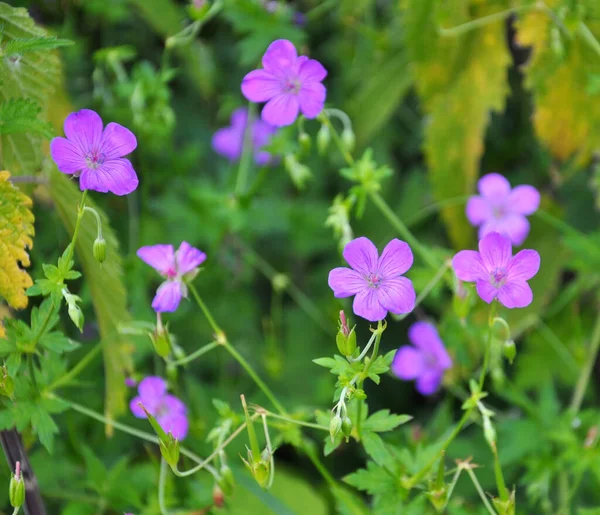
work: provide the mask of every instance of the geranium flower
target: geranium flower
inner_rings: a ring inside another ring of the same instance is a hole
[[[341,267],[333,269],[329,274],[328,283],[336,298],[343,298],[356,295],[353,304],[353,310],[355,314],[373,322],[383,320],[386,316],[388,311],[397,314],[409,313],[413,310],[416,296],[411,280],[401,276],[413,265],[413,254],[408,244],[397,239],[393,239],[387,244],[380,258],[374,244],[367,237],[360,237],[348,242],[343,251],[343,257],[352,269]]]
[[[138,178],[129,160],[122,158],[136,149],[137,143],[135,135],[128,129],[116,123],[111,122],[103,129],[103,121],[95,111],[84,109],[68,115],[64,123],[65,138],[57,137],[51,141],[50,148],[52,158],[61,172],[80,177],[80,190],[91,190],[101,192],[111,192],[117,195],[127,195],[138,187]]]
[[[479,226],[479,240],[492,232],[497,232],[509,236],[514,245],[519,246],[524,242],[531,227],[525,215],[531,215],[538,209],[540,201],[540,195],[537,189],[528,185],[520,185],[511,190],[511,186],[507,179],[495,173],[483,176],[478,183],[478,189],[481,195],[470,197],[466,207],[466,215],[472,225]]]
[[[288,40],[276,40],[269,46],[262,59],[263,69],[255,70],[247,74],[244,78],[241,86],[242,92],[247,99],[253,102],[267,102],[262,111],[262,119],[271,125],[279,127],[292,124],[297,118],[299,111],[307,118],[314,118],[323,110],[326,94],[326,89],[322,83],[327,74],[325,68],[317,61],[304,56],[298,57],[295,46]]]
[[[152,302],[152,308],[157,312],[172,312],[176,310],[182,298],[187,296],[187,288],[185,281],[193,278],[197,272],[197,268],[206,260],[206,254],[198,249],[194,248],[188,242],[182,242],[178,250],[174,251],[174,246],[162,244],[142,247],[137,252],[138,257],[158,271],[167,280],[160,285]]]
[[[402,380],[416,380],[416,388],[422,395],[431,395],[438,389],[443,377],[444,371],[452,367],[452,361],[441,340],[435,326],[427,322],[416,322],[409,329],[408,337],[413,346],[402,346],[397,352],[392,363],[391,368],[394,374]]]
[[[239,108],[232,113],[231,120],[231,126],[217,130],[213,136],[212,141],[213,150],[232,161],[236,161],[240,159],[242,153],[245,133],[248,119],[248,110],[245,108]],[[262,166],[269,164],[272,160],[271,154],[261,149],[269,143],[272,136],[278,129],[257,118],[252,124],[250,131],[250,139],[252,143],[254,158],[257,165]]]
[[[130,408],[134,416],[142,419],[146,419],[147,415],[139,405],[141,403],[144,407],[157,421],[163,430],[167,433],[171,432],[174,438],[178,440],[182,440],[186,437],[188,430],[188,426],[187,409],[184,403],[176,397],[167,393],[167,384],[164,379],[154,376],[148,376],[139,383],[138,390],[139,395],[132,399],[130,403]]]
[[[458,278],[463,281],[476,283],[476,289],[479,296],[488,304],[497,298],[506,308],[519,308],[528,306],[533,301],[533,292],[526,281],[537,275],[540,265],[540,257],[538,252],[534,250],[522,250],[513,257],[510,239],[506,236],[496,233],[490,233],[479,242],[479,251],[464,250],[457,253],[452,260],[452,266]]]

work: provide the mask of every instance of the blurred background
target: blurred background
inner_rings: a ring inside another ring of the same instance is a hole
[[[338,172],[347,165],[332,144],[321,156],[314,141],[321,124],[308,120],[304,125],[313,142],[311,152],[300,154],[295,126],[282,129],[270,149],[281,158],[265,172],[252,164],[250,181],[264,172],[264,181],[251,200],[241,202],[233,193],[238,167],[213,151],[210,140],[217,129],[228,125],[232,110],[247,104],[240,91],[242,76],[259,65],[262,54],[274,39],[285,38],[326,67],[327,106],[342,109],[350,116],[356,139],[355,157],[372,147],[374,161],[394,171],[382,184],[382,197],[420,240],[444,258],[476,244],[476,233],[464,216],[465,197],[473,193],[479,176],[496,171],[513,184],[532,184],[542,192],[542,209],[551,218],[534,217],[526,245],[542,254],[542,270],[532,282],[535,303],[508,316],[519,353],[513,368],[496,367],[496,388],[510,382],[513,399],[497,394],[490,402],[504,414],[497,419],[507,482],[515,484],[526,513],[553,513],[551,484],[558,469],[580,459],[578,454],[565,455],[548,434],[557,418],[561,399],[567,399],[586,355],[584,343],[596,315],[591,296],[600,282],[600,258],[560,228],[561,220],[600,243],[598,210],[600,127],[600,53],[593,41],[600,33],[600,5],[595,1],[548,0],[545,11],[527,0],[284,1],[226,0],[219,2],[160,0],[11,0],[9,5],[25,7],[38,24],[76,44],[61,49],[63,82],[50,101],[48,115],[60,136],[65,115],[86,107],[133,130],[139,143],[131,158],[141,181],[137,191],[126,198],[92,195],[106,215],[120,245],[108,251],[122,257],[123,281],[113,292],[98,273],[79,282],[87,321],[83,335],[73,334],[84,345],[70,357],[74,363],[101,337],[93,291],[105,288],[106,302],[127,308],[132,320],[156,321],[149,304],[160,277],[134,254],[141,245],[187,241],[209,255],[195,284],[235,347],[252,363],[289,410],[331,409],[335,378],[311,360],[334,354],[338,311],[351,306],[334,299],[326,280],[330,269],[341,264],[339,224],[348,215],[354,236],[366,235],[380,247],[398,234],[374,204],[344,208],[352,183]],[[59,417],[60,434],[52,455],[34,445],[32,461],[50,512],[71,515],[131,513],[156,514],[156,450],[122,433],[106,440],[103,425],[69,412]],[[487,315],[480,301],[473,307],[472,324],[464,325],[453,311],[451,285],[439,284],[408,319],[390,324],[381,343],[385,352],[407,343],[406,330],[417,318],[435,320],[456,364],[440,394],[426,398],[391,375],[367,387],[370,411],[385,409],[414,416],[416,421],[389,435],[386,440],[412,451],[438,436],[458,418],[466,380],[481,358],[480,335]],[[226,509],[231,513],[334,513],[334,499],[308,457],[285,443],[277,450],[277,477],[273,491],[265,495],[238,466],[238,486]],[[203,455],[211,450],[204,440],[218,415],[210,399],[222,399],[238,410],[240,392],[255,403],[267,403],[248,376],[224,352],[214,350],[172,378],[175,393],[188,402],[192,423],[186,445]],[[68,242],[63,210],[75,210],[75,202],[57,207],[57,197],[42,187],[36,190],[36,229],[32,276],[40,276],[42,262],[54,262]],[[137,377],[166,374],[147,337],[113,336],[119,342],[118,371]],[[184,302],[177,312],[167,317],[178,344],[189,353],[212,340],[211,330],[192,302]],[[213,503],[210,475],[202,474],[169,484],[169,495],[192,513],[205,513]],[[106,409],[103,363],[98,359],[65,396],[101,412]],[[491,458],[480,431],[467,432],[451,447],[450,458],[474,456],[485,466],[478,475],[484,488],[493,488]],[[366,455],[352,442],[323,460],[338,479],[364,465]],[[483,513],[471,483],[460,480],[450,513]],[[283,156],[292,153],[310,169],[310,177],[300,186],[284,167]],[[584,506],[595,506],[600,468],[595,466],[596,479],[585,476],[579,491]],[[419,293],[436,273],[417,259],[409,275]],[[114,400],[107,410],[126,423],[147,429]],[[540,406],[540,414],[524,413],[514,391]],[[365,321],[356,320],[360,344],[370,335]],[[238,441],[229,455],[232,463],[244,448]],[[324,435],[310,433],[319,446]],[[136,391],[120,392],[128,400]]]

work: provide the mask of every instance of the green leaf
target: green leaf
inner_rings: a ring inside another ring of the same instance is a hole
[[[336,366],[336,362],[334,358],[325,357],[321,358],[313,359],[312,361],[316,364],[323,367],[328,368],[332,368]]]
[[[127,309],[127,295],[122,280],[122,270],[118,242],[107,218],[89,199],[87,203],[98,211],[102,219],[103,234],[110,251],[105,262],[101,266],[92,256],[92,249],[97,233],[95,220],[91,217],[83,217],[76,248],[90,291],[96,317],[98,321],[103,348],[106,385],[105,414],[112,419],[125,410],[127,390],[125,383],[126,372],[131,368],[130,358],[131,348],[125,335],[119,334],[118,327],[121,322],[130,322],[130,316]],[[75,184],[53,166],[49,175],[49,190],[58,214],[71,235],[74,228],[78,203],[81,195]]]
[[[108,477],[108,471],[104,464],[93,452],[88,446],[82,446],[81,451],[85,462],[86,478],[88,486],[97,492],[103,493],[105,483]]]
[[[57,353],[61,354],[65,352],[71,352],[79,347],[78,343],[70,339],[63,334],[59,332],[50,332],[45,335],[40,339],[39,343],[47,349]]]
[[[56,51],[44,48],[29,51],[21,55],[0,56],[0,77],[4,80],[0,86],[0,104],[4,105],[12,99],[26,100],[34,103],[42,109],[33,119],[45,121],[49,99],[59,84],[62,72],[61,64]],[[50,131],[39,124],[36,130],[23,133],[0,134],[0,142],[3,152],[2,165],[15,175],[32,174],[37,171],[42,159],[42,138],[40,131],[47,137]],[[13,49],[24,44],[23,40],[46,38],[47,34],[45,30],[37,26],[24,8],[14,8],[5,3],[0,3],[0,23],[4,28],[2,38],[3,47],[14,45]]]
[[[362,491],[365,491],[371,495],[383,495],[390,492],[394,492],[398,487],[398,482],[390,472],[379,466],[375,462],[369,461],[366,469],[360,469],[353,473],[343,478],[344,482]]]
[[[434,196],[437,201],[463,196],[472,193],[478,174],[479,162],[483,152],[483,139],[492,111],[502,112],[508,89],[507,69],[511,62],[510,54],[505,38],[506,29],[504,20],[499,20],[460,35],[444,36],[440,34],[440,27],[452,27],[495,12],[497,8],[486,3],[475,4],[466,0],[450,0],[444,3],[433,0],[407,0],[405,24],[406,29],[405,40],[412,65],[417,88],[429,119],[425,131],[425,149]],[[442,216],[456,248],[467,248],[474,232],[466,219],[464,206],[446,206],[442,211]]]
[[[383,432],[390,431],[401,425],[406,423],[413,419],[413,417],[408,415],[392,415],[389,410],[385,409],[376,412],[365,421],[362,429],[374,432]]]
[[[363,431],[361,435],[361,440],[365,450],[367,453],[378,465],[387,469],[392,473],[396,473],[397,464],[391,453],[390,453],[381,437],[375,433],[367,431]]]
[[[39,439],[43,446],[51,453],[53,448],[54,435],[58,433],[58,428],[50,415],[44,410],[42,406],[36,406],[31,414],[31,424]]]
[[[27,133],[47,139],[51,138],[54,134],[52,126],[49,122],[37,119],[42,110],[40,105],[37,102],[23,98],[19,99],[12,99],[7,102],[0,103],[0,135]]]
[[[0,47],[0,56],[4,56],[4,57],[46,50],[50,50],[61,47],[72,45],[73,41],[62,39],[53,36],[51,37],[23,38],[15,38],[9,41],[2,47]]]

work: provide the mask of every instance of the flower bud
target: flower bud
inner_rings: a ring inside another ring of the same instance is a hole
[[[329,430],[332,442],[336,439],[335,438],[342,428],[342,420],[340,416],[336,414],[330,418]]]
[[[105,261],[106,257],[106,242],[103,237],[97,237],[93,244],[93,255],[96,260],[101,264]]]
[[[9,500],[12,507],[16,508],[20,508],[24,504],[25,498],[25,486],[23,478],[21,473],[20,466],[20,462],[16,462],[15,473],[11,478],[9,486]]]
[[[232,494],[235,486],[235,482],[233,474],[231,470],[227,465],[223,465],[220,470],[220,478],[218,484],[223,493],[228,496]]]
[[[348,152],[352,152],[355,146],[356,140],[354,133],[351,128],[345,128],[341,135],[342,142],[346,151]]]
[[[306,166],[300,163],[293,154],[287,154],[284,158],[284,165],[293,182],[297,188],[302,189],[307,181],[312,175],[310,169]]]
[[[342,423],[341,428],[342,432],[346,438],[346,441],[348,441],[352,431],[353,427],[352,422],[350,418],[346,416],[342,421]]]
[[[68,306],[68,314],[71,319],[76,326],[82,333],[83,330],[84,316],[77,302],[81,302],[81,298],[76,295],[71,294],[65,286],[62,291],[63,296]]]
[[[224,506],[225,502],[225,496],[223,490],[218,486],[220,485],[215,485],[213,489],[213,494],[212,492],[213,499],[213,503],[216,508],[221,508]]]
[[[331,139],[331,135],[330,130],[328,125],[323,124],[319,130],[317,134],[317,145],[318,151],[321,155],[325,154],[329,146]]]
[[[497,435],[494,427],[489,416],[483,416],[483,424],[484,436],[487,442],[493,450],[495,448]]]
[[[159,438],[159,447],[162,455],[166,462],[172,469],[176,469],[179,460],[180,454],[179,441],[173,437],[172,433],[170,432],[166,435],[166,439]]]
[[[311,139],[307,132],[301,132],[298,137],[298,141],[300,146],[301,152],[305,154],[309,153],[311,146]]]
[[[347,356],[352,356],[356,349],[356,334],[353,327],[349,334],[346,336],[342,328],[341,327],[339,331],[336,336],[336,342],[338,349],[342,355]]]
[[[149,334],[151,340],[154,348],[157,353],[160,357],[165,358],[169,355],[171,351],[171,347],[170,336],[168,331],[168,327],[163,326],[162,322],[159,315],[157,318],[157,325],[154,332]]]
[[[261,488],[266,489],[269,483],[270,469],[270,460],[262,460],[254,464],[253,470],[253,475],[255,479]]]
[[[516,348],[515,342],[511,339],[505,341],[503,347],[504,356],[505,356],[511,365],[512,365],[517,353]]]

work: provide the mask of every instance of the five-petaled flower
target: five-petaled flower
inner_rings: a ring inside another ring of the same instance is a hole
[[[457,253],[452,260],[452,265],[457,277],[461,280],[469,282],[475,282],[478,295],[486,302],[490,303],[497,298],[506,308],[519,308],[528,306],[533,301],[533,292],[526,281],[537,275],[540,265],[540,256],[536,250],[522,250],[513,257],[510,239],[506,236],[494,232],[487,235],[479,243],[479,251],[464,250]]]
[[[130,409],[135,417],[144,419],[148,417],[140,405],[140,404],[153,416],[164,431],[168,433],[171,432],[174,438],[178,440],[182,440],[186,437],[188,430],[188,425],[187,410],[185,405],[181,400],[174,396],[167,393],[167,383],[161,377],[153,376],[148,376],[139,383],[138,390],[138,395],[130,401]]]
[[[430,395],[436,392],[442,380],[444,372],[452,366],[452,361],[442,342],[435,326],[427,322],[416,322],[409,329],[408,337],[413,346],[403,346],[397,352],[391,366],[393,373],[402,380],[416,380],[416,388],[422,395]]]
[[[299,111],[307,118],[315,118],[323,110],[326,94],[326,89],[322,82],[328,73],[318,61],[302,56],[298,57],[295,46],[288,40],[275,40],[267,49],[262,59],[263,69],[255,70],[247,74],[244,78],[241,86],[242,92],[247,99],[253,102],[267,102],[262,111],[262,119],[271,125],[279,127],[292,124],[297,118]]]
[[[413,265],[413,254],[408,244],[397,239],[393,239],[388,243],[380,257],[374,244],[367,237],[360,237],[349,242],[343,250],[343,257],[352,269],[341,267],[331,270],[329,276],[328,283],[336,298],[343,298],[356,295],[353,304],[353,310],[355,314],[373,322],[383,320],[386,316],[388,311],[397,314],[410,313],[414,309],[416,295],[411,280],[401,276]]]
[[[114,122],[109,123],[103,130],[103,121],[98,114],[91,110],[83,109],[68,116],[63,124],[66,138],[57,137],[52,140],[50,146],[52,158],[61,172],[80,177],[80,190],[92,190],[100,192],[111,192],[117,195],[126,195],[134,191],[138,185],[138,179],[130,161],[124,158],[136,148],[137,142],[135,135],[128,129]]]
[[[496,232],[508,235],[513,244],[519,246],[524,242],[531,228],[525,215],[531,215],[538,209],[540,201],[540,195],[537,189],[529,185],[520,185],[511,190],[511,186],[507,179],[495,173],[483,176],[478,183],[478,188],[480,195],[471,197],[466,205],[466,215],[472,225],[479,226],[479,240],[492,232]]]
[[[172,312],[176,310],[182,298],[187,296],[187,288],[185,281],[193,278],[197,272],[197,268],[206,260],[206,254],[184,241],[176,252],[173,246],[163,244],[141,247],[137,252],[138,257],[158,271],[167,280],[160,285],[152,302],[152,308],[157,312]]]
[[[248,110],[245,108],[239,108],[232,113],[231,120],[231,126],[217,130],[213,136],[212,141],[212,146],[215,151],[232,161],[236,161],[241,157],[248,119]],[[254,159],[257,165],[261,166],[269,164],[272,160],[271,154],[264,150],[262,150],[264,146],[268,145],[273,135],[278,129],[266,123],[260,119],[257,119],[251,124],[249,137],[252,145],[254,155]]]

